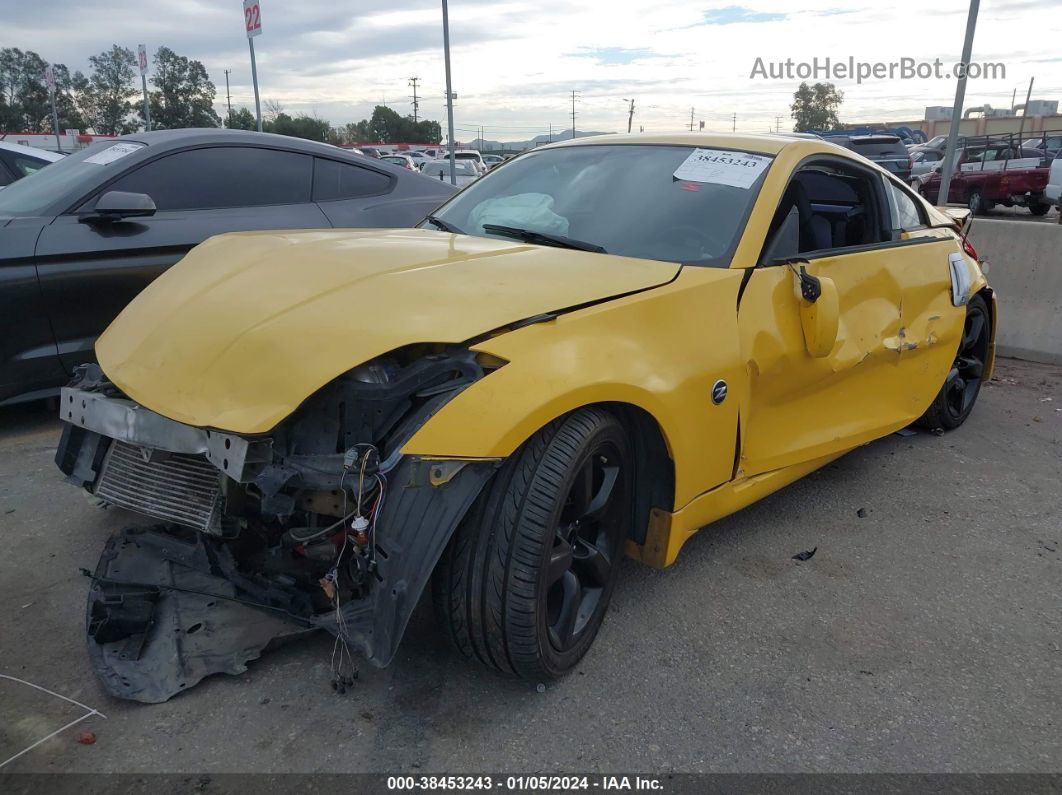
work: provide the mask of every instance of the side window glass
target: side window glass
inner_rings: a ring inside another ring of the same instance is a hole
[[[887,178],[883,178],[889,199],[891,223],[893,230],[910,231],[922,228],[928,224],[921,209],[914,199]]]
[[[315,157],[313,200],[318,201],[329,201],[356,198],[364,196],[380,195],[389,191],[393,182],[392,177],[370,169],[347,163]]]
[[[15,154],[12,159],[15,173],[21,177],[31,174],[49,164],[36,159],[19,156]]]
[[[175,153],[148,163],[107,186],[104,191],[125,191],[150,195],[159,211],[276,205],[306,203],[310,201],[313,158],[308,155],[283,151],[250,147],[210,147]]]
[[[0,187],[5,186],[13,182],[13,178],[4,163],[5,162],[0,161]]]
[[[770,263],[821,251],[835,251],[889,240],[879,220],[880,190],[875,184],[876,179],[861,171],[831,162],[806,166],[794,174],[782,197],[771,224],[761,262]]]

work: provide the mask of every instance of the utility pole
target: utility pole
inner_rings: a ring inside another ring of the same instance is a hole
[[[571,112],[572,120],[572,139],[575,139],[576,135],[576,107],[577,91],[573,90],[571,99],[572,103],[572,108]]]
[[[964,69],[958,80],[942,170],[937,202],[938,206],[946,206],[954,167],[955,153],[960,122],[962,117],[962,106],[964,102],[967,78],[965,68],[969,64],[972,52],[972,47],[979,7],[979,0],[971,0],[968,15],[967,25],[961,59]]]
[[[1031,77],[1027,94],[1026,104],[1022,111],[1023,113],[1018,135],[1018,146],[1020,148],[1023,137],[1025,122],[1028,112],[1028,105],[1030,101],[1035,77]]]
[[[732,119],[732,132],[736,132],[736,118],[737,114],[733,112]]]
[[[420,78],[415,76],[410,78],[408,85],[412,87],[413,94],[412,95],[412,100],[414,124],[418,124],[419,101],[417,91],[417,86]]]
[[[553,124],[549,123],[549,132],[548,143],[552,143],[552,125]]]
[[[777,133],[780,131],[780,123],[782,118],[781,114],[776,116],[776,121],[775,128],[774,132]]]
[[[453,102],[454,96],[452,91],[451,78],[449,36],[448,11],[447,0],[442,0],[444,51],[447,108],[448,118],[448,141],[450,180],[452,185],[456,186],[456,173],[453,110]]]
[[[632,130],[632,124],[635,106],[635,100],[633,98],[625,101],[629,103],[628,128],[628,134],[630,134]]]
[[[228,125],[230,129],[232,126],[232,113],[231,104],[230,81],[229,77],[231,72],[230,68],[224,70],[226,85],[226,96],[228,119]]]
[[[49,92],[52,114],[52,119],[53,131],[55,136],[57,151],[62,154],[63,151],[60,136],[55,94],[56,92],[56,77],[53,65],[47,64],[45,71],[45,77]]]
[[[150,132],[152,127],[151,123],[149,98],[146,83],[146,74],[148,70],[148,64],[146,47],[143,43],[138,46],[138,63],[142,81],[143,103],[145,123],[146,131]]]
[[[695,108],[691,106],[690,114],[689,129],[690,132],[693,132],[694,128],[694,120]]]

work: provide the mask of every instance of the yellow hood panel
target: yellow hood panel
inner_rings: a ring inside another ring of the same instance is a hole
[[[204,242],[149,286],[118,317],[96,342],[97,357],[106,375],[132,399],[158,413],[184,423],[242,433],[268,432],[321,386],[359,364],[409,343],[460,342],[517,320],[666,283],[676,275],[679,265],[424,230],[392,230],[257,232],[222,235]]]

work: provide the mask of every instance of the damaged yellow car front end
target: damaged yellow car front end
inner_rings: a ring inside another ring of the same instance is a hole
[[[111,693],[140,700],[161,701],[214,671],[236,673],[275,636],[324,627],[381,666],[391,660],[413,606],[431,577],[441,620],[458,650],[502,671],[538,678],[563,675],[587,652],[605,612],[622,551],[653,566],[668,566],[695,530],[760,498],[853,448],[916,422],[952,429],[964,421],[993,363],[995,301],[957,221],[937,211],[869,162],[824,142],[781,137],[685,135],[587,138],[516,157],[457,196],[418,229],[244,233],[206,241],[140,295],[97,342],[99,367],[86,368],[63,396],[64,439],[56,459],[68,478],[103,498],[161,520],[111,542],[97,570],[90,605],[90,652]],[[217,646],[242,652],[215,663]],[[172,651],[176,668],[158,662]]]

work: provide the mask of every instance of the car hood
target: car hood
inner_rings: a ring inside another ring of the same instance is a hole
[[[324,384],[359,364],[408,344],[426,342],[458,343],[522,319],[657,286],[674,279],[680,265],[418,229],[393,230],[256,232],[224,235],[207,240],[149,286],[118,317],[96,342],[97,357],[106,375],[132,399],[158,413],[184,423],[242,433],[268,432]]]

